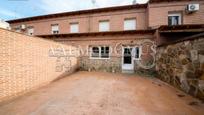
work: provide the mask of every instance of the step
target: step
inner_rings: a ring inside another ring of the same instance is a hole
[[[132,74],[135,73],[134,70],[122,70],[122,73]]]

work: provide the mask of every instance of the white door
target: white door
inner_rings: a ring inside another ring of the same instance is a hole
[[[134,70],[134,66],[133,61],[132,52],[133,48],[129,47],[123,47],[123,49],[122,54],[123,52],[122,59],[122,70]]]

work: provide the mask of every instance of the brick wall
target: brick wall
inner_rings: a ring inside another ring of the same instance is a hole
[[[17,33],[2,29],[0,29],[0,102],[4,100],[10,99],[18,96],[30,91],[43,85],[45,85],[54,80],[69,74],[73,72],[77,67],[77,57],[73,57],[71,54],[63,55],[60,52],[62,46],[66,51],[72,48],[73,52],[77,53],[77,49],[75,47],[62,45],[60,43],[56,43],[51,41],[41,39],[36,37],[32,37]]]
[[[172,2],[168,2],[156,3],[149,4],[148,9],[148,27],[157,27],[161,25],[168,25],[168,12],[180,12],[182,15],[183,20],[183,24],[203,24],[204,22],[204,5],[204,1],[187,1],[181,2],[176,1]],[[200,10],[191,14],[186,14],[185,11],[186,6],[191,3],[200,4]]]
[[[157,53],[156,60],[157,64],[156,65],[156,69],[158,72],[160,79],[167,82],[180,89],[190,94],[199,98],[204,99],[204,39],[203,37],[199,37],[193,40],[189,40],[177,43],[164,46],[160,47],[157,48]]]
[[[136,18],[137,24],[136,26],[138,30],[143,29],[147,29],[146,22],[147,21],[143,19],[146,19],[146,9],[129,9],[125,10],[113,11],[97,13],[85,14],[79,14],[68,16],[54,18],[38,20],[34,21],[27,21],[19,23],[11,23],[11,27],[14,29],[16,27],[20,25],[25,24],[27,27],[32,26],[34,27],[34,35],[40,35],[51,34],[51,24],[59,24],[59,33],[62,34],[66,33],[70,33],[70,23],[73,23],[78,22],[79,24],[79,33],[94,32],[98,32],[99,30],[99,21],[102,20],[109,20],[110,24],[110,31],[123,31],[124,29],[124,20],[127,18]]]

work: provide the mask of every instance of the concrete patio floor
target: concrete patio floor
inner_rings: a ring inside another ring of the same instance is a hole
[[[134,75],[113,74],[109,73],[93,72],[78,72],[67,77],[52,83],[53,84],[48,85],[14,100],[0,105],[0,115],[204,115],[204,105],[200,102],[194,98],[182,92],[181,92],[159,80],[153,78],[141,77]],[[199,102],[195,105],[190,105],[196,103],[194,102]]]

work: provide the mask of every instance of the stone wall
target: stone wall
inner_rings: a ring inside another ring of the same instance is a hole
[[[80,68],[81,70],[90,71],[96,71],[111,72],[115,73],[116,72],[121,72],[121,64],[122,60],[121,62],[121,57],[112,57],[109,59],[91,59],[88,57],[81,57],[80,62]]]
[[[63,45],[59,43],[41,39],[36,37],[32,37],[17,33],[2,29],[0,29],[0,102],[22,95],[25,93],[44,85],[48,84],[54,80],[69,74],[76,70],[78,66],[78,58],[71,55],[66,54],[62,54],[62,46],[66,50],[73,49],[73,52],[77,52],[77,49],[71,46]]]
[[[204,99],[204,37],[199,37],[193,40],[189,40],[183,41],[179,43],[171,44],[166,46],[162,46],[157,48],[156,63],[156,69],[158,72],[160,78],[165,81],[182,90],[192,95],[201,99]]]
[[[87,71],[100,71],[104,72],[121,73],[122,71],[122,56],[111,56],[110,59],[90,59],[90,57],[84,56],[83,55],[80,59],[80,65],[79,63],[80,70]],[[150,57],[150,58],[138,60],[134,60],[134,72],[140,74],[147,74],[145,75],[154,74],[155,72],[155,66],[154,66],[150,68],[146,68],[147,65],[150,64],[154,63],[152,57]],[[139,63],[143,65],[141,65],[137,64]],[[146,67],[143,67],[144,66]]]

